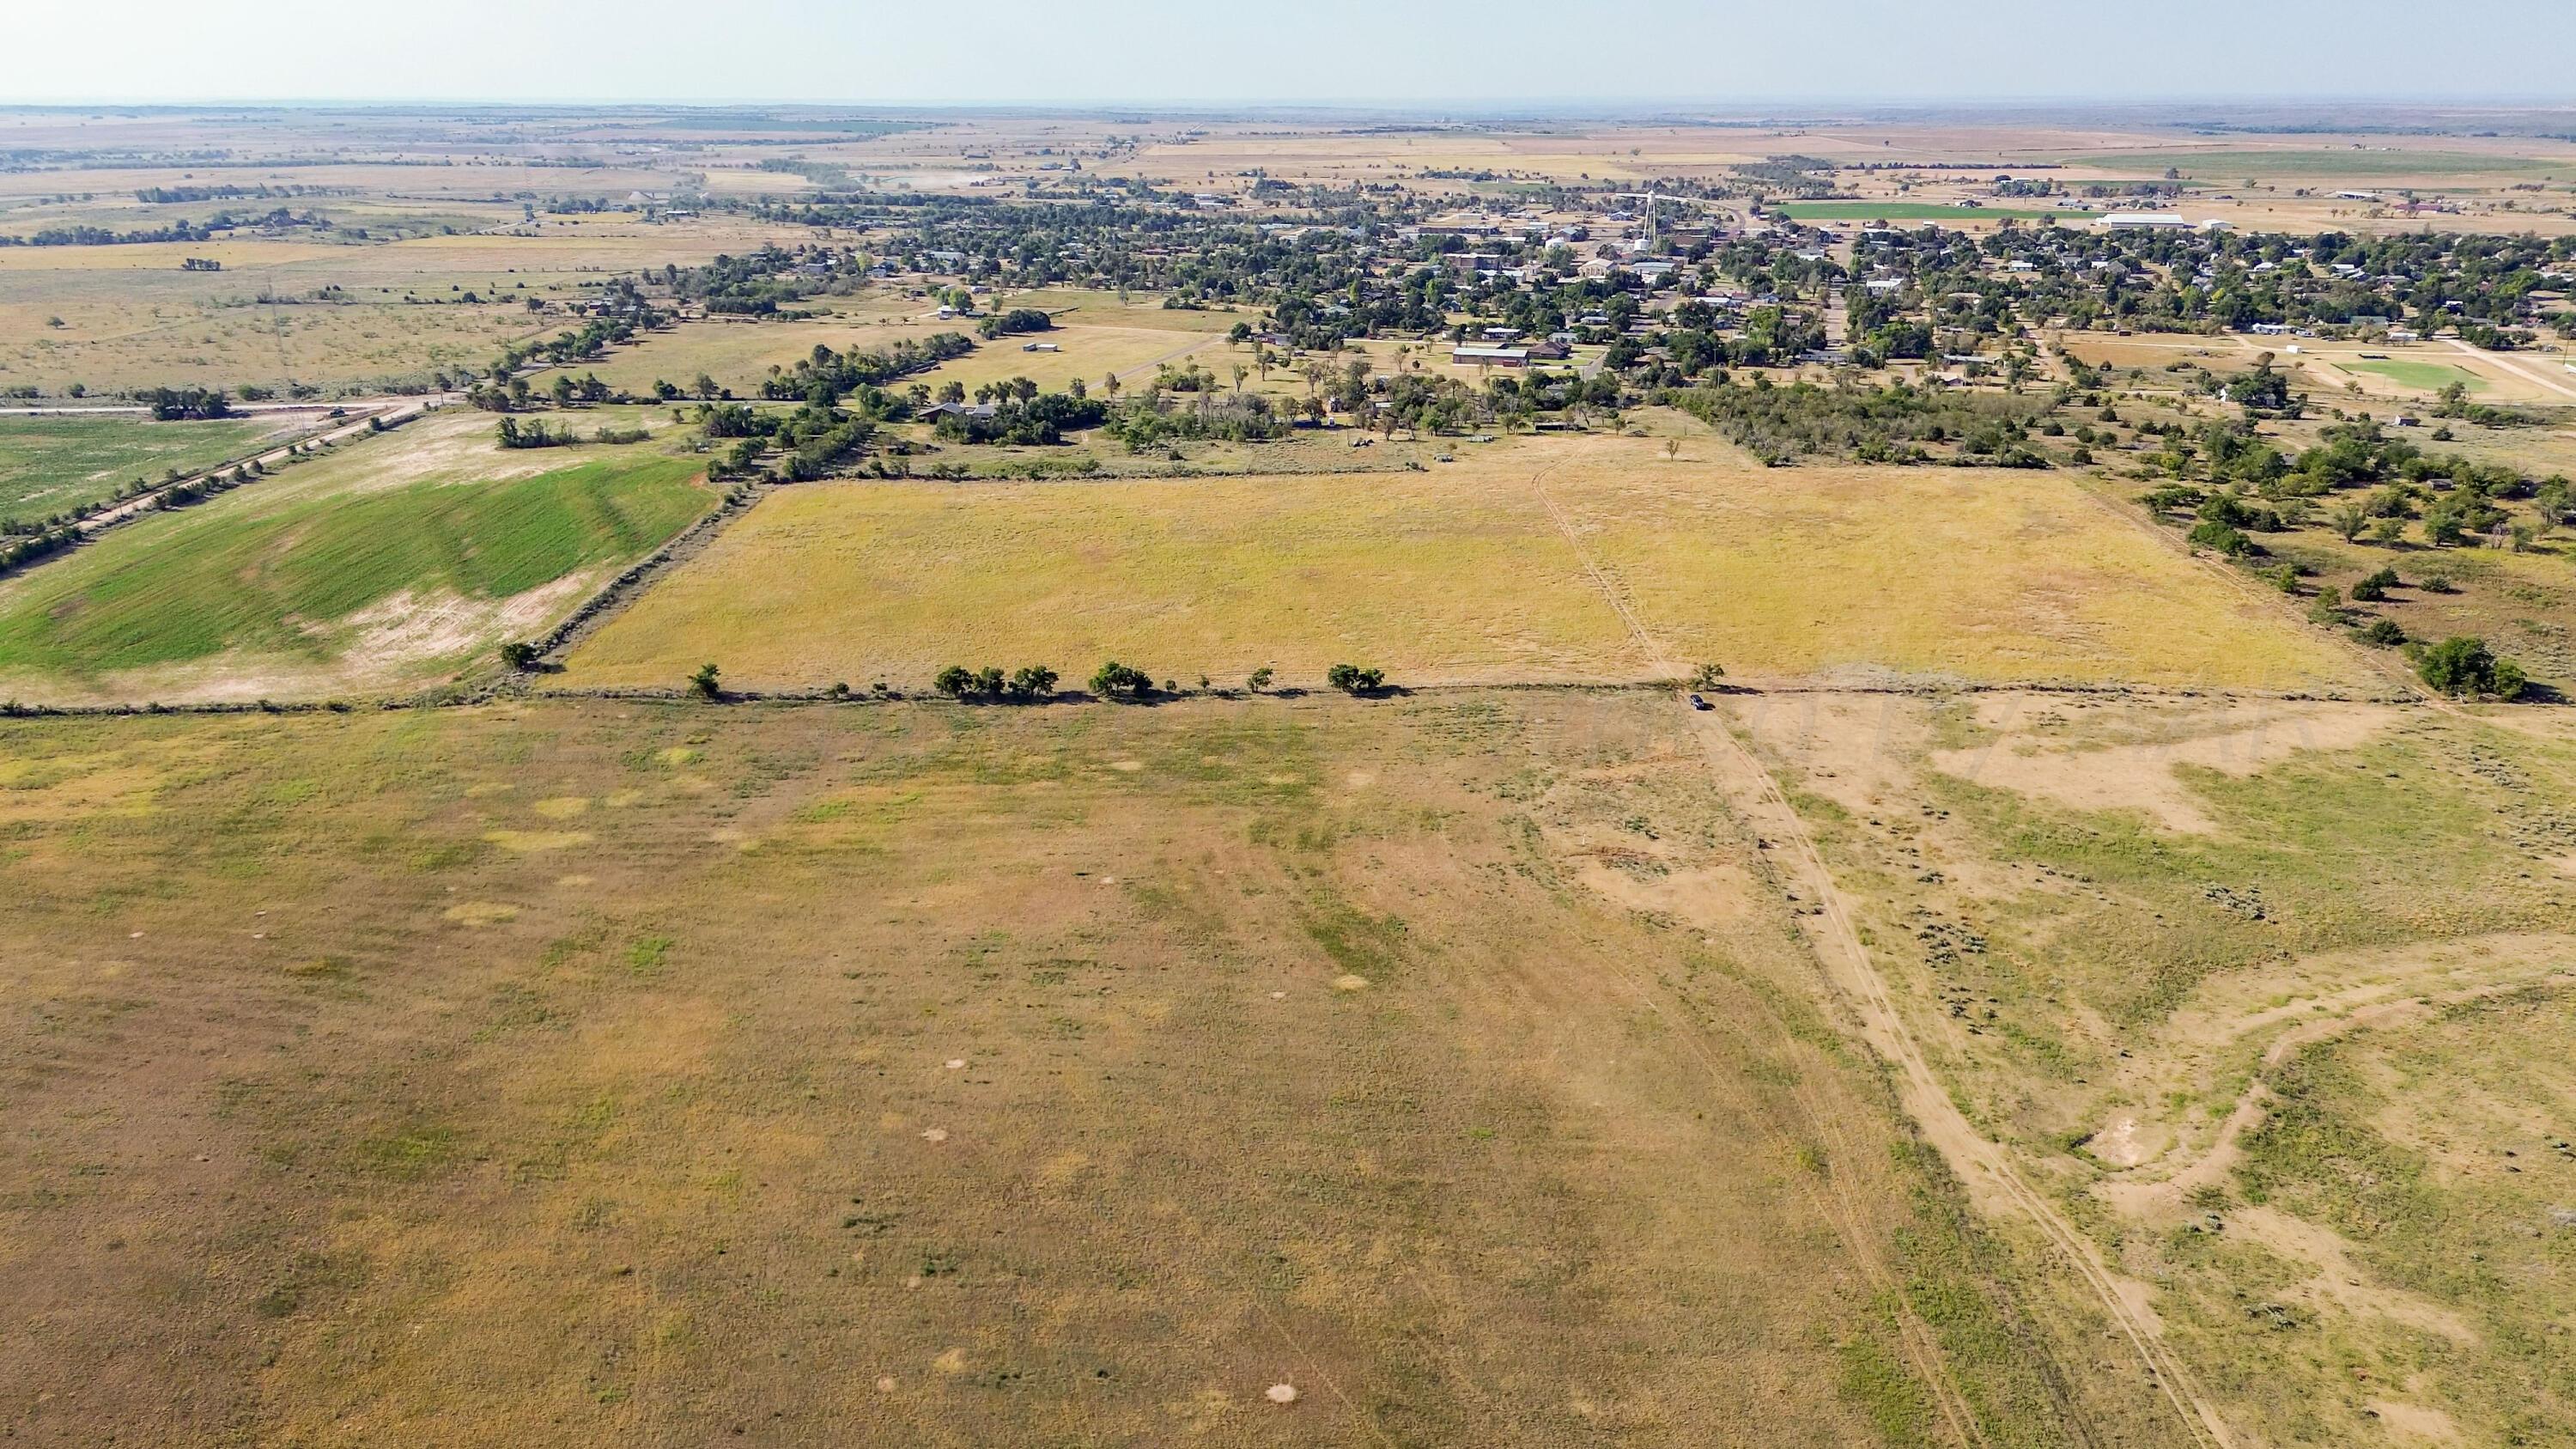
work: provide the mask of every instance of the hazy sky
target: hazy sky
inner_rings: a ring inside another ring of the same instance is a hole
[[[0,101],[765,99],[863,102],[1699,102],[2241,99],[2576,100],[2576,5],[2567,0],[1900,0],[1278,0],[1264,4],[1208,0],[975,0],[959,4],[818,0],[455,0],[0,0]]]

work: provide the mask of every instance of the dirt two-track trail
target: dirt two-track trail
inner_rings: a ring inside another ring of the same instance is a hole
[[[1689,727],[1723,793],[1768,849],[1770,866],[1815,909],[1797,918],[1829,982],[1856,1012],[1869,1047],[1893,1067],[1901,1105],[1982,1207],[2010,1210],[2028,1219],[2077,1272],[2138,1357],[2194,1445],[2236,1449],[2236,1440],[2218,1413],[2193,1389],[2183,1367],[2166,1347],[2145,1286],[2116,1273],[2091,1240],[2018,1172],[2006,1149],[1978,1131],[1942,1086],[1860,937],[1851,912],[1816,843],[1770,773],[1726,724],[1721,711],[1692,711]],[[1685,670],[1645,625],[1616,584],[1596,565],[1570,521],[1547,491],[1544,472],[1531,476],[1531,490],[1660,676],[1678,679]],[[1971,1442],[1982,1440],[1926,1324],[1902,1308],[1909,1354],[1933,1388],[1954,1431]],[[1854,1244],[1867,1270],[1883,1271],[1874,1254]]]

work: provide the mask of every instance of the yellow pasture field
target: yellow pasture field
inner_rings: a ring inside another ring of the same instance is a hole
[[[1615,681],[1654,677],[1700,659],[1774,679],[1857,669],[1986,680],[2099,680],[2284,688],[2353,683],[2359,669],[2264,601],[2179,555],[2057,474],[1867,468],[1760,470],[1703,438],[1669,461],[1651,439],[1541,438],[1489,449],[1421,473],[999,484],[849,483],[796,488],[774,496],[573,653],[565,681],[581,685],[672,684],[711,658],[743,685],[922,680],[943,664],[1048,662],[1071,675],[1113,656],[1173,678],[1234,678],[1262,664],[1307,683],[1341,660],[1385,667],[1400,682]]]

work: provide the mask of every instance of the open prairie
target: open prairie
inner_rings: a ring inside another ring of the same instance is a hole
[[[780,711],[591,704],[209,721],[0,722],[7,1153],[0,1155],[0,1272],[16,1321],[0,1341],[7,1433],[26,1444],[138,1439],[506,1441],[537,1420],[557,1442],[1112,1441],[1701,1445],[1718,1422],[1767,1445],[1965,1437],[2059,1444],[2072,1413],[2119,1423],[2147,1408],[2073,1330],[2042,1325],[1995,1278],[2013,1270],[1816,1005],[1789,922],[1665,700],[1486,695],[1360,709],[1319,701],[984,712],[921,705]]]
[[[542,633],[613,575],[716,504],[698,462],[649,442],[503,453],[493,446],[487,416],[452,412],[353,443],[187,509],[153,515],[111,531],[60,561],[0,582],[0,695],[31,701],[128,703],[299,698],[412,688],[490,667],[500,641]]]
[[[1112,656],[1174,678],[1235,680],[1263,665],[1304,684],[1340,660],[1382,665],[1398,682],[1619,681],[1656,677],[1620,611],[1633,610],[1681,661],[1715,660],[1744,675],[2103,681],[2288,689],[2354,686],[2366,676],[2347,659],[2053,475],[1886,468],[1763,470],[1703,434],[1670,459],[1651,438],[1527,439],[1413,473],[1006,484],[840,483],[781,490],[570,655],[566,683],[674,685],[707,659],[747,686],[921,681],[944,664],[1049,662],[1069,671]]]
[[[2119,1270],[2148,1285],[2167,1337],[2250,1443],[2475,1441],[2469,1425],[2510,1424],[2532,1444],[2576,1435],[2576,1385],[2556,1344],[2576,1296],[2568,1078],[2553,1041],[2576,1020],[2576,912],[2569,908],[2576,745],[2557,723],[2355,704],[2116,700],[2001,694],[1935,703],[1896,697],[1742,701],[1733,706],[1817,835],[1918,1040],[1968,1117],[2011,1149]]]
[[[13,1445],[1789,1446],[1972,1449],[2576,1444],[2576,729],[2575,146],[2563,111],[2481,105],[1572,111],[1537,95],[1513,112],[737,105],[0,106],[0,800],[0,1437]],[[467,8],[364,51],[372,10],[335,15],[330,43],[395,67],[467,33],[480,74],[566,73],[644,37],[675,68],[757,35],[773,89],[831,33],[626,18],[571,45],[555,10],[475,26]],[[1475,21],[1573,68],[1694,33],[1485,7]],[[852,85],[917,40],[1002,77],[1030,26],[984,13],[882,26]],[[2174,35],[2206,48],[2268,22],[2251,9],[2214,28],[2160,12],[2111,51],[2028,72],[2118,80]],[[1357,33],[1269,19],[1262,62],[1323,34],[1355,84],[1413,16]],[[898,346],[1027,308],[1052,324],[944,358]],[[67,512],[308,427],[258,461],[87,515]],[[2076,13],[1994,52],[2040,68]],[[2554,32],[2457,71],[2498,83]],[[1111,9],[1064,23],[1142,45]],[[165,424],[289,399],[308,411]]]

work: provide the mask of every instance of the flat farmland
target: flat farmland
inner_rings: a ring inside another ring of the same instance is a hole
[[[1703,436],[1669,462],[1651,438],[1528,439],[1414,473],[1016,484],[837,483],[780,490],[574,651],[565,676],[571,684],[675,684],[707,659],[744,684],[919,683],[943,664],[1049,662],[1073,678],[1112,655],[1175,679],[1237,679],[1259,665],[1306,684],[1338,660],[1385,666],[1399,682],[1628,681],[1703,658],[1767,679],[1856,671],[1984,680],[2057,679],[2290,688],[2353,682],[2358,668],[2260,600],[2170,550],[2060,474],[1923,469],[1762,469]],[[1670,656],[1660,663],[1621,618],[1614,596]]]
[[[77,381],[94,392],[164,386],[374,387],[394,379],[418,380],[442,366],[488,367],[502,344],[564,330],[566,318],[532,316],[522,304],[530,297],[579,302],[587,285],[649,265],[700,263],[721,251],[754,249],[768,232],[751,228],[649,228],[622,217],[620,225],[550,219],[538,236],[442,235],[391,243],[334,244],[253,239],[103,247],[0,248],[0,387],[33,385],[56,397]],[[220,261],[221,272],[183,272],[180,262],[191,255]]]
[[[2525,140],[2515,152],[2476,152],[2381,146],[2330,149],[2286,147],[2201,150],[2182,148],[2073,154],[2062,158],[2070,167],[2129,175],[2160,176],[2170,167],[2188,176],[2223,183],[2245,179],[2353,179],[2388,181],[2416,178],[2434,181],[2483,176],[2516,178],[2576,176],[2576,149],[2559,142]],[[2545,159],[2532,151],[2549,152]]]
[[[1221,335],[1198,331],[1175,331],[1144,327],[1102,326],[1071,320],[1046,332],[982,341],[976,352],[954,359],[916,379],[937,387],[953,379],[971,391],[979,385],[1025,376],[1047,391],[1061,391],[1077,377],[1097,391],[1105,376],[1116,373],[1125,387],[1149,382],[1159,363],[1180,367],[1196,361],[1225,376],[1228,345]],[[1249,365],[1249,353],[1233,348],[1233,356]],[[1057,349],[1052,351],[1024,351],[1032,343]],[[971,331],[971,323],[957,330]]]
[[[2062,1443],[2145,1424],[2135,1375],[2100,1366],[2099,1327],[2029,1318],[1932,1157],[1813,1001],[1813,969],[1668,700],[1494,695],[1426,702],[1204,701],[1160,709],[733,708],[583,704],[220,720],[2,721],[0,1038],[11,1066],[0,1170],[4,1431],[29,1445],[191,1440],[511,1442],[540,1420],[551,1442],[1142,1442],[1704,1446],[1720,1431],[1767,1445]]]
[[[502,453],[492,445],[488,415],[450,413],[350,445],[189,509],[146,517],[0,585],[0,694],[34,701],[127,703],[280,697],[413,688],[493,665],[491,653],[502,640],[542,632],[604,580],[715,505],[715,495],[696,480],[704,464],[653,443]]]
[[[94,417],[0,416],[0,523],[35,521],[114,495],[118,488],[140,478],[157,481],[169,470],[191,472],[256,451],[263,444],[302,425],[275,417],[159,422],[124,414]]]

